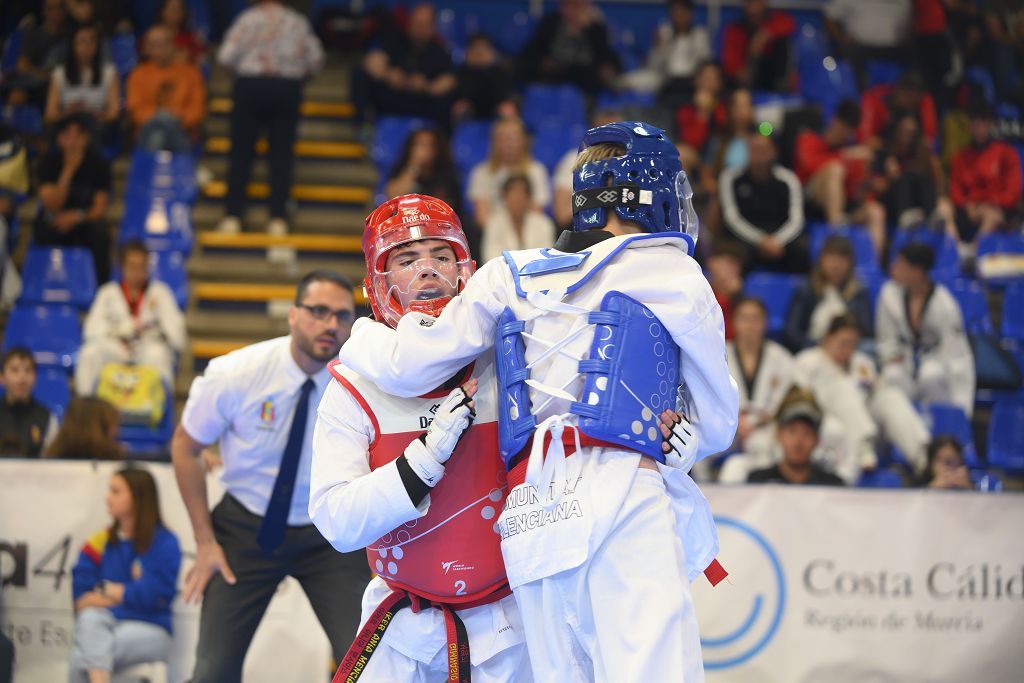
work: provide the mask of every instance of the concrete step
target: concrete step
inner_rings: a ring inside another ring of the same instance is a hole
[[[196,309],[217,307],[222,304],[238,304],[237,308],[230,309],[235,313],[243,313],[245,306],[267,309],[286,304],[285,308],[290,307],[294,297],[297,278],[295,282],[284,284],[274,284],[247,282],[206,282],[192,284],[192,298]],[[357,305],[366,305],[367,301],[361,288],[357,288],[355,299]]]
[[[318,269],[335,270],[350,278],[357,287],[365,276],[364,262],[361,256],[330,257],[322,256],[298,256],[295,260],[284,263],[269,261],[265,252],[253,252],[242,255],[233,255],[198,253],[193,255],[188,261],[187,268],[190,281],[199,282],[235,281],[245,279],[266,283],[278,284],[295,281],[306,273]]]
[[[345,119],[353,118],[355,112],[354,104],[344,101],[327,101],[317,98],[308,91],[303,94],[305,98],[300,107],[300,116],[310,118]],[[232,111],[233,102],[229,96],[210,97],[208,108],[209,114],[227,115]]]
[[[307,140],[351,141],[356,139],[358,131],[355,125],[349,119],[301,118],[298,124],[297,134],[300,139]],[[210,115],[204,124],[204,130],[208,136],[226,136],[230,134],[230,123],[228,117],[223,115]]]
[[[305,184],[294,184],[291,191],[291,199],[306,204],[335,205],[350,205],[365,206],[371,201],[373,192],[367,187],[337,185]],[[201,194],[205,199],[222,200],[226,196],[227,185],[225,181],[215,180],[208,183],[201,188]],[[247,189],[247,193],[250,200],[265,201],[269,196],[269,185],[262,183],[250,183]]]
[[[374,187],[378,175],[372,165],[365,162],[343,161],[339,162],[335,161],[315,159],[299,160],[294,164],[293,181],[299,184],[324,184]],[[201,165],[211,171],[216,178],[227,178],[228,158],[224,156],[207,156],[202,159]],[[252,169],[251,179],[258,182],[266,182],[269,177],[269,164],[263,159],[258,158]]]
[[[293,233],[311,233],[335,235],[361,235],[367,211],[365,207],[329,206],[311,204],[303,206],[289,217],[289,223]],[[224,211],[222,202],[206,201],[199,201],[193,209],[193,226],[197,231],[213,229],[224,215]],[[264,227],[269,220],[269,214],[265,206],[252,206],[246,216],[246,227],[253,232],[262,232]]]
[[[336,103],[347,103],[350,99],[349,78],[351,62],[330,55],[326,67],[306,81],[304,85],[303,96],[305,100]],[[233,84],[233,77],[229,71],[219,65],[214,65],[208,85],[208,91],[212,99],[230,97]]]
[[[364,145],[351,142],[337,142],[317,140],[305,140],[299,139],[294,146],[294,154],[297,161],[312,160],[351,161],[361,161],[367,159],[367,151]],[[231,143],[228,137],[218,136],[208,138],[205,145],[205,151],[207,155],[226,155],[230,152]],[[262,138],[256,144],[256,151],[259,156],[264,156],[268,150],[268,142]]]

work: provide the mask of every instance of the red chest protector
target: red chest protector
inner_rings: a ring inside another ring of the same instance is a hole
[[[495,374],[492,353],[480,356],[465,376],[478,378],[479,388],[475,398],[477,416],[447,463],[444,478],[431,490],[428,514],[400,526],[367,546],[368,564],[391,588],[404,590],[435,602],[453,604],[476,602],[502,588],[506,582],[500,542],[495,526],[507,493],[506,472],[498,451]],[[376,437],[369,449],[369,467],[374,470],[398,458],[410,442],[426,431],[438,405],[449,392],[443,389],[416,398],[400,398],[386,394],[353,371],[335,362],[329,367],[332,374],[363,407],[374,427]]]

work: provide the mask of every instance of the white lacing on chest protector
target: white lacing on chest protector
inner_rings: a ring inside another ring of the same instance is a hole
[[[576,452],[581,452],[579,429],[567,421],[575,417],[570,411],[550,416],[537,425],[534,434],[525,479],[527,483],[537,488],[540,499],[545,509],[551,509],[560,502],[569,478],[562,436],[565,428],[569,427],[574,432]],[[589,309],[567,303],[562,300],[567,294],[565,289],[546,292],[529,292],[526,297],[529,303],[538,309],[536,314],[529,316],[527,320],[535,319],[549,313],[563,313],[583,317],[584,324],[574,327],[560,339],[556,341],[547,340],[524,330],[521,334],[524,338],[547,348],[538,357],[526,365],[528,371],[557,353],[572,361],[575,368],[584,358],[569,352],[565,347],[574,341],[585,331],[593,329],[594,324],[586,320],[590,313]],[[548,397],[533,409],[533,414],[540,414],[555,398],[573,402],[578,399],[566,389],[582,375],[577,370],[562,386],[553,386],[532,378],[524,380],[528,387]],[[571,476],[575,479],[579,475],[580,461],[579,455],[574,461],[576,465]],[[545,454],[543,445],[546,436],[550,432],[551,440]]]

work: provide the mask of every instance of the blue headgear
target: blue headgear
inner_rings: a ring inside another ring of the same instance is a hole
[[[574,172],[573,230],[584,231],[605,226],[608,218],[607,210],[612,207],[621,219],[641,225],[649,233],[676,231],[688,234],[695,244],[699,230],[699,222],[692,204],[692,189],[680,163],[678,151],[663,130],[642,122],[633,121],[608,124],[590,129],[584,136],[579,150],[601,143],[612,143],[624,146],[625,155],[587,163]]]

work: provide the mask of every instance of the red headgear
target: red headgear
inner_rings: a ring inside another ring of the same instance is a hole
[[[452,208],[442,200],[426,195],[411,194],[394,198],[382,204],[366,218],[362,244],[365,257],[367,274],[364,283],[364,288],[376,319],[394,327],[406,312],[415,311],[436,317],[452,298],[447,296],[424,300],[414,300],[403,305],[388,282],[386,266],[389,251],[402,244],[427,239],[446,240],[455,252],[456,262],[457,291],[461,291],[475,270],[475,264],[470,255],[468,243],[459,218]]]

